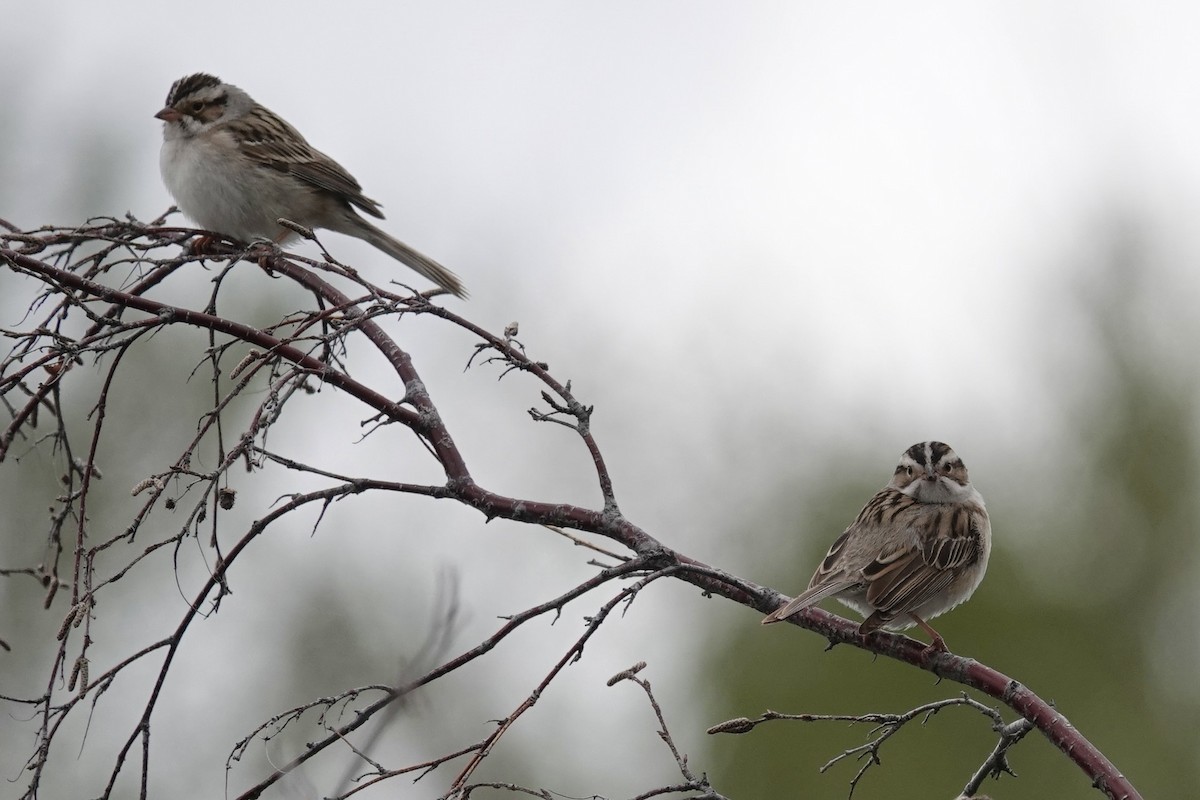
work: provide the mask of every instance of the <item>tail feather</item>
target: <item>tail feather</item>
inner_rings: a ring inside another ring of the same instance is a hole
[[[468,294],[461,280],[450,270],[381,230],[365,220],[353,215],[357,223],[354,230],[342,231],[361,238],[404,264],[459,298],[467,298]]]
[[[816,604],[852,586],[854,582],[845,580],[838,581],[828,581],[806,590],[783,606],[760,620],[762,624],[770,624],[784,620],[801,610]]]

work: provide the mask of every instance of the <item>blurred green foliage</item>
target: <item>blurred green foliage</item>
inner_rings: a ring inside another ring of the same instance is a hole
[[[1108,260],[1086,271],[1077,299],[1088,336],[1067,353],[1074,365],[1089,364],[1090,375],[1052,373],[1047,378],[1066,426],[1058,443],[1026,442],[1014,452],[1019,462],[997,474],[972,476],[990,502],[995,546],[988,576],[972,602],[937,621],[954,651],[978,659],[1020,681],[1055,705],[1149,797],[1181,797],[1180,787],[1200,785],[1200,731],[1195,724],[1198,700],[1193,684],[1198,649],[1193,597],[1198,558],[1195,524],[1200,477],[1195,430],[1198,408],[1192,343],[1198,340],[1189,297],[1173,293],[1170,266],[1153,259],[1132,225],[1112,225]],[[791,713],[844,714],[900,712],[962,690],[915,669],[844,646],[825,652],[825,640],[797,628],[764,630],[742,618],[702,677],[711,723],[770,710]],[[870,725],[835,723],[774,722],[745,735],[712,736],[705,760],[716,788],[731,797],[844,798],[860,763],[846,759],[822,774],[818,771],[830,758],[869,739]],[[853,796],[858,799],[954,798],[996,742],[986,718],[966,709],[950,709],[891,738]],[[820,486],[800,498],[785,486],[771,519],[747,520],[747,531],[776,529],[792,542],[762,549],[778,554],[762,572],[784,591],[803,586],[828,544],[878,485]],[[1098,798],[1083,772],[1038,734],[1031,734],[1009,754],[1018,777],[986,782],[984,792],[995,798]],[[851,614],[836,602],[825,605],[836,613]],[[877,465],[860,473],[887,475]],[[1060,333],[1047,322],[1046,337]]]

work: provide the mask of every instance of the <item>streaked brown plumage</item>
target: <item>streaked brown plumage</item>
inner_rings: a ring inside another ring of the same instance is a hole
[[[781,621],[802,610],[833,596],[865,617],[858,630],[864,634],[880,629],[900,630],[917,624],[934,638],[931,647],[945,650],[944,640],[925,622],[968,600],[983,578],[990,553],[990,523],[981,495],[971,486],[965,465],[947,445],[939,442],[923,442],[910,447],[902,456],[891,481],[864,506],[853,523],[834,542],[803,593],[761,620],[765,624]]]
[[[453,272],[363,219],[354,208],[381,219],[380,204],[364,195],[358,181],[336,161],[310,145],[296,129],[240,89],[202,72],[176,80],[168,94],[166,105],[155,116],[164,121],[164,141],[160,161],[164,181],[181,209],[204,228],[247,242],[263,239],[281,244],[295,237],[295,232],[277,223],[281,217],[309,228],[325,228],[363,239],[459,297],[466,297],[465,287]]]

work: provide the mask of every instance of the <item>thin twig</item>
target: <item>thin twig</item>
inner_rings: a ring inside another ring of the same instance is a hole
[[[874,726],[869,733],[869,740],[863,744],[849,748],[831,758],[819,770],[823,773],[841,761],[852,758],[860,761],[861,765],[849,783],[849,797],[852,798],[859,783],[870,768],[881,763],[879,754],[883,744],[910,722],[920,718],[922,725],[944,708],[956,706],[971,708],[988,718],[1000,736],[999,744],[967,787],[974,785],[971,793],[978,790],[983,777],[990,774],[998,777],[1001,771],[1011,773],[1004,755],[1031,727],[1027,720],[1019,720],[1007,726],[998,711],[963,694],[959,697],[942,699],[921,705],[901,714],[871,713],[855,715],[831,714],[788,714],[768,710],[755,719],[735,718],[708,728],[708,734],[727,733],[744,734],[767,722],[786,721],[817,722],[837,721],[855,724],[867,723]]]

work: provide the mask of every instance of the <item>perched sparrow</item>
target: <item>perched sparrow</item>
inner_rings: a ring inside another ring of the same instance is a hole
[[[917,624],[933,638],[932,649],[946,651],[944,639],[925,622],[969,599],[983,578],[990,553],[990,523],[981,495],[970,483],[965,465],[949,446],[940,442],[924,442],[911,446],[902,456],[889,484],[868,502],[851,525],[835,541],[803,593],[763,619],[762,624],[777,622],[833,596],[866,618],[858,630],[864,634],[880,629],[901,630]]]
[[[247,242],[260,238],[282,244],[297,234],[277,224],[280,217],[310,228],[325,228],[362,239],[459,297],[467,296],[462,283],[452,272],[369,223],[355,211],[355,207],[377,218],[383,218],[377,202],[363,195],[359,182],[330,157],[312,147],[297,130],[240,89],[208,74],[196,73],[173,83],[164,106],[155,116],[164,121],[160,166],[164,182],[183,212],[205,228]]]

